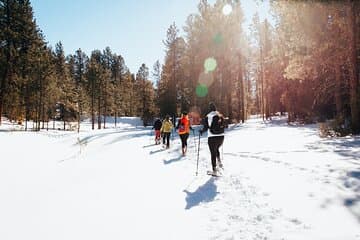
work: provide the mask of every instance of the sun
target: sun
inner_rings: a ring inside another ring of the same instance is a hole
[[[231,10],[233,10],[231,5],[229,4],[225,4],[223,8],[222,9],[223,14],[227,16],[228,15],[233,11]]]

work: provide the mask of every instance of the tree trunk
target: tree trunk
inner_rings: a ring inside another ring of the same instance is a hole
[[[105,79],[104,94],[104,117],[103,128],[104,130],[106,126],[106,122],[107,108],[107,82]]]
[[[355,1],[350,1],[350,25],[349,23],[350,29],[350,52],[351,56],[350,67],[350,102],[352,125],[352,129],[355,134],[360,133],[359,111],[358,100],[359,96],[358,92],[359,84],[357,65],[356,38],[357,34],[356,32],[357,28],[356,21],[356,14],[357,14],[355,9],[356,5]]]
[[[5,53],[6,51],[6,61],[4,73],[1,79],[0,86],[0,126],[2,122],[1,116],[2,117],[3,110],[3,106],[5,95],[6,87],[6,83],[11,81],[12,75],[12,70],[11,66],[12,60],[11,49],[11,45],[14,43],[9,39],[7,39],[7,43]],[[5,6],[6,6],[6,15],[7,17],[6,22],[7,26],[9,26],[11,22],[10,15],[10,9],[9,2],[8,0]]]
[[[25,88],[25,97],[24,101],[25,111],[25,131],[27,131],[28,126],[27,122],[28,124],[29,116],[30,109],[29,102],[29,94],[28,83]]]
[[[115,111],[115,129],[117,126],[117,111]]]
[[[92,126],[92,130],[94,130],[95,126],[94,128],[95,124],[95,112],[94,110],[95,106],[94,85],[92,80],[92,84],[93,86],[91,92],[92,90],[91,103],[91,118]]]
[[[343,119],[342,113],[342,109],[341,88],[341,67],[340,65],[336,65],[335,68],[335,99],[336,111],[337,119]]]
[[[11,57],[10,53],[8,53],[6,58],[7,60],[7,64],[6,64],[4,73],[1,80],[0,87],[0,126],[2,122],[1,118],[3,111],[3,104],[5,96],[6,88],[7,79],[9,83],[10,82],[12,77],[11,72],[11,67],[10,63]],[[9,49],[8,51],[10,51]]]
[[[264,88],[264,72],[263,51],[262,46],[260,46],[260,85],[261,83],[260,90],[260,99],[261,115],[263,120],[265,120],[264,116],[265,112],[265,105]]]
[[[0,127],[2,123],[2,115],[3,101],[3,94],[1,90],[0,91]]]
[[[101,100],[99,96],[98,101],[98,129],[101,129]]]
[[[241,102],[241,122],[244,123],[245,121],[245,99],[244,82],[244,75],[245,74],[241,73],[240,86]]]
[[[239,55],[239,64],[238,83],[238,90],[239,112],[239,116],[238,120],[242,120],[241,121],[243,124],[245,120],[245,105],[244,86],[244,77],[242,61],[242,57],[243,56]]]

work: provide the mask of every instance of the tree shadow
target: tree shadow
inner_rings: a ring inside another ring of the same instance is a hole
[[[354,136],[356,137],[347,138],[327,139],[322,141],[322,143],[327,144],[325,145],[331,146],[331,150],[341,156],[345,157],[349,160],[356,160],[352,162],[358,165],[359,165],[359,161],[360,159],[359,155],[360,153],[359,149],[360,145],[360,137],[358,136]]]
[[[19,129],[0,129],[0,132],[6,132],[4,133],[13,132],[27,132],[25,130]]]
[[[348,169],[346,173],[339,179],[343,182],[343,186],[347,188],[351,193],[351,195],[343,199],[343,204],[356,218],[360,223],[360,169],[358,168],[360,164],[360,159],[359,155],[360,153],[359,149],[360,143],[360,136],[353,136],[349,137],[343,137],[323,139],[322,138],[321,143],[326,145],[331,148],[326,149],[326,152],[331,152],[335,153],[341,157],[341,161],[345,161],[351,164],[351,168]]]
[[[116,143],[122,141],[130,139],[142,137],[147,135],[146,133],[144,134],[145,133],[141,130],[137,130],[137,131],[141,131],[136,133],[131,133],[133,131],[129,130],[131,131],[127,131],[130,132],[131,134],[122,135],[118,137],[115,139],[114,139],[106,144],[107,145],[111,145]]]
[[[347,207],[350,211],[357,219],[360,223],[360,171],[351,171],[347,173],[345,181],[345,187],[349,188],[353,191],[354,195],[350,197],[345,198],[343,202],[344,206]]]
[[[193,207],[197,206],[202,203],[205,203],[213,201],[218,193],[217,191],[217,187],[214,182],[215,182],[215,178],[210,178],[205,184],[201,186],[194,192],[190,192],[186,190],[183,191],[187,194],[186,199],[186,204],[187,202],[185,209],[188,210],[192,208]]]
[[[120,129],[122,130],[114,129],[110,130],[112,131],[106,132],[102,132],[96,133],[90,132],[90,134],[80,139],[80,144],[85,144],[113,135],[120,135],[119,137],[115,138],[106,144],[106,145],[110,145],[115,143],[119,141],[125,140],[131,138],[147,136],[146,129],[144,128],[133,128],[131,129]],[[74,145],[78,144],[79,143],[75,143]],[[126,134],[126,133],[130,133],[131,134]]]

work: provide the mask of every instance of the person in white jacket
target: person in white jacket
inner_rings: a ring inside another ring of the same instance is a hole
[[[219,149],[222,145],[224,141],[224,123],[220,124],[222,126],[214,126],[217,124],[213,124],[214,119],[215,120],[220,122],[225,120],[224,119],[222,115],[216,110],[216,106],[213,102],[209,102],[209,112],[203,122],[203,128],[199,131],[202,136],[202,132],[208,131],[208,144],[211,155],[211,162],[212,166],[213,174],[217,174],[218,172],[218,168],[216,167],[223,168],[222,162],[221,162]]]

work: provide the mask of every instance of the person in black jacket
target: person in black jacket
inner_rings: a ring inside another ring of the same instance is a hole
[[[161,142],[161,135],[160,130],[162,126],[162,123],[160,119],[159,118],[155,120],[157,121],[155,121],[152,129],[155,129],[155,144],[160,144]]]
[[[223,119],[222,115],[216,110],[216,108],[215,104],[211,102],[210,104],[209,102],[209,112],[203,122],[203,128],[199,131],[201,135],[204,131],[208,131],[208,144],[211,155],[211,161],[213,173],[215,176],[218,172],[217,164],[219,168],[223,168],[223,165],[220,158],[220,154],[219,149],[222,145],[224,141],[224,131],[216,132],[211,130],[212,123],[215,118],[217,121],[221,118]]]

